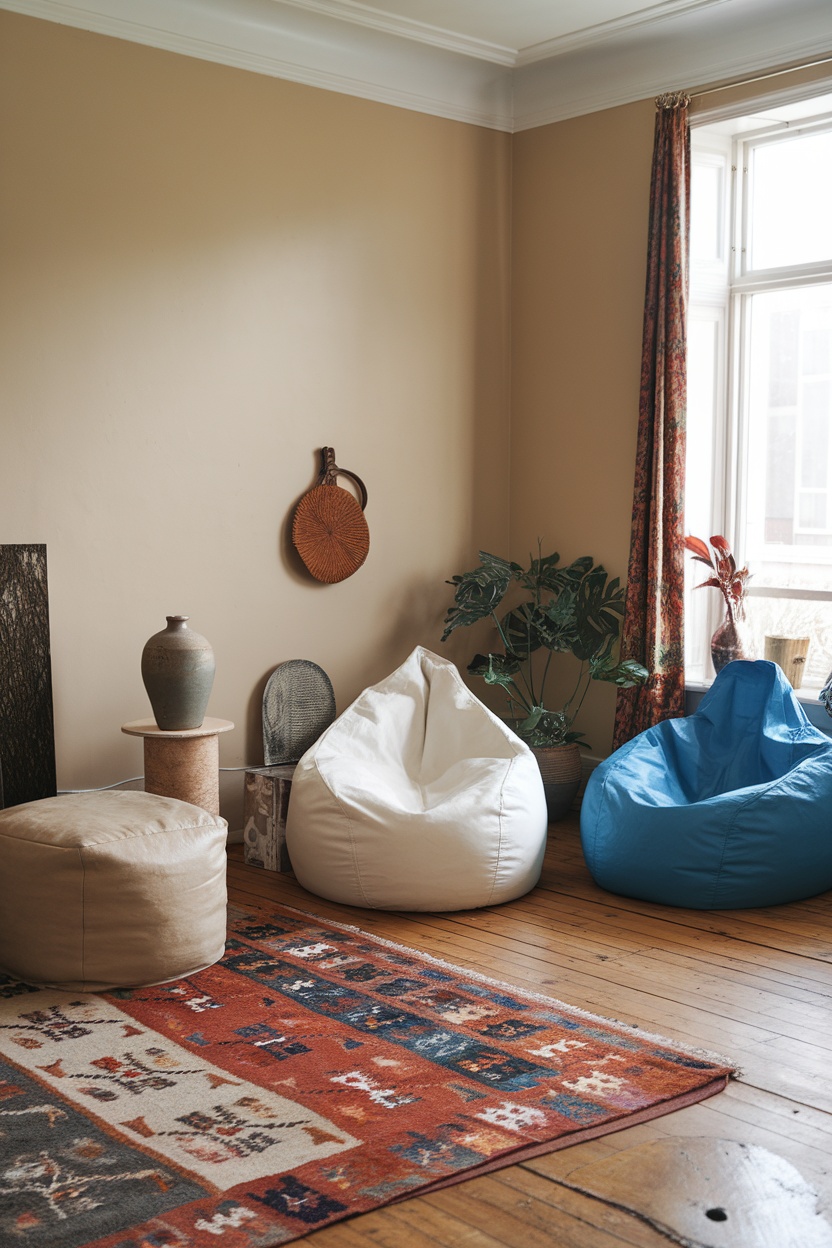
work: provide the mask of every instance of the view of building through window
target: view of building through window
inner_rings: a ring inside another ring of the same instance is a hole
[[[693,129],[692,134],[691,269],[686,530],[700,537],[722,532],[752,573],[747,612],[761,658],[766,635],[808,636],[811,642],[802,686],[809,695],[823,684],[832,668],[832,214],[832,97],[827,96]],[[689,682],[712,680],[708,641],[721,616],[721,601],[715,590],[692,591],[701,579],[694,563],[688,570],[686,621],[686,669]]]

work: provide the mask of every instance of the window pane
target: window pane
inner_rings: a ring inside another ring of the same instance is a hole
[[[695,262],[713,264],[722,259],[723,247],[722,203],[723,199],[723,166],[705,158],[693,159],[691,175],[691,201],[698,206],[691,218],[690,247],[691,259]]]
[[[720,309],[695,309],[688,321],[688,369],[685,522],[686,532],[707,538],[713,530],[713,459],[715,423],[717,416],[720,376],[720,346],[722,339],[722,315]],[[705,568],[686,557],[685,663],[687,679],[703,681],[711,676],[709,639],[718,621],[719,606],[712,591],[692,592],[703,579]]]
[[[826,496],[820,493],[802,492],[800,496],[799,507],[799,526],[803,529],[811,530],[815,529],[820,530],[824,529],[826,522]]]
[[[832,366],[832,332],[828,329],[818,329],[816,330],[807,330],[805,335],[804,370],[806,374],[829,373]]]
[[[748,298],[749,330],[746,377],[748,386],[746,514],[738,545],[741,558],[752,563],[755,585],[832,589],[832,355],[827,348],[832,336],[832,286],[820,285],[755,294]]]
[[[764,538],[765,543],[790,544],[794,536],[796,420],[793,414],[769,413],[767,427]]]
[[[794,406],[797,400],[798,344],[800,313],[798,308],[786,308],[781,311],[772,310],[769,316],[768,326],[770,359],[769,368],[769,403],[772,408]]]
[[[755,269],[807,263],[832,258],[832,230],[829,207],[832,196],[832,132],[826,131],[796,135],[791,139],[757,145],[751,148],[750,244],[747,255],[748,266]]]
[[[829,423],[830,405],[828,380],[805,380],[803,390],[803,401],[801,415],[801,485],[806,488],[826,489],[829,469]]]

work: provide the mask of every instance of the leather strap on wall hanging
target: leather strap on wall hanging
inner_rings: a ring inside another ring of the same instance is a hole
[[[296,508],[292,529],[292,541],[308,570],[315,579],[325,583],[339,582],[353,574],[365,561],[369,548],[369,531],[364,512],[367,502],[367,492],[363,482],[356,474],[336,466],[334,448],[324,447],[321,452],[321,468],[316,486],[302,497]],[[349,478],[358,488],[360,503],[351,492],[337,485],[338,475]]]

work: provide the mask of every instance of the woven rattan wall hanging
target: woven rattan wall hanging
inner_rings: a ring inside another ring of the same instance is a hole
[[[325,583],[339,582],[353,574],[365,561],[369,548],[369,531],[364,512],[367,502],[367,492],[363,482],[356,474],[336,466],[334,448],[324,447],[321,452],[321,468],[316,486],[302,497],[295,511],[292,529],[292,541],[308,570],[315,579]],[[350,478],[359,491],[360,502],[348,491],[337,485],[338,475]]]

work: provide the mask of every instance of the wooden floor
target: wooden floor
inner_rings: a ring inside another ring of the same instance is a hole
[[[601,891],[592,883],[581,855],[576,815],[552,827],[542,881],[530,895],[503,907],[441,915],[388,913],[336,906],[307,893],[290,877],[243,865],[241,845],[230,847],[230,897],[238,902],[280,900],[314,914],[340,919],[456,964],[685,1043],[721,1053],[742,1070],[739,1078],[715,1098],[656,1120],[331,1226],[308,1237],[309,1248],[500,1248],[615,1248],[690,1242],[658,1229],[650,1213],[656,1170],[646,1163],[627,1200],[607,1199],[592,1178],[605,1158],[653,1143],[674,1152],[677,1140],[699,1140],[698,1148],[713,1149],[715,1166],[728,1155],[720,1140],[754,1145],[789,1161],[820,1196],[819,1238],[778,1232],[775,1217],[741,1240],[731,1237],[729,1220],[700,1242],[744,1248],[826,1244],[825,1217],[832,1223],[832,894],[788,906],[735,912],[687,911],[628,900]]]

